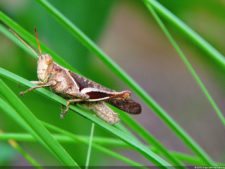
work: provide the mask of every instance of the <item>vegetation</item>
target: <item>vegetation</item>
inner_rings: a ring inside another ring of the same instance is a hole
[[[78,115],[72,114],[75,118],[79,118],[81,122],[74,123],[72,118],[68,121],[69,116],[64,123],[59,121],[56,116],[52,118],[50,114],[58,110],[58,105],[66,105],[65,99],[46,89],[39,89],[35,91],[42,96],[30,96],[30,101],[16,95],[19,90],[15,85],[17,84],[29,87],[33,85],[29,81],[18,74],[11,72],[7,66],[1,65],[0,72],[0,108],[7,120],[13,121],[17,124],[12,127],[2,126],[5,132],[0,133],[0,140],[12,140],[21,143],[38,142],[45,148],[42,153],[53,161],[54,164],[81,168],[84,164],[88,169],[88,166],[94,165],[94,160],[92,148],[98,151],[96,157],[106,154],[130,166],[145,168],[145,164],[129,158],[117,152],[115,148],[121,148],[135,152],[146,159],[149,165],[155,165],[161,168],[166,168],[170,166],[181,167],[185,168],[186,165],[191,165],[212,166],[221,165],[213,160],[211,156],[182,128],[156,100],[151,96],[109,56],[96,44],[100,31],[105,27],[103,22],[107,18],[101,18],[103,13],[108,14],[115,1],[110,1],[102,3],[98,2],[95,7],[102,7],[102,10],[96,11],[96,16],[99,20],[99,27],[91,27],[88,35],[79,29],[77,25],[67,17],[49,2],[45,0],[37,0],[31,3],[36,6],[41,5],[44,12],[49,14],[54,17],[47,20],[57,20],[53,24],[66,29],[61,30],[68,38],[68,42],[75,40],[75,49],[71,49],[67,54],[71,53],[75,51],[79,57],[75,58],[63,58],[54,51],[41,42],[41,47],[43,51],[50,54],[57,63],[75,72],[82,74],[87,75],[91,68],[84,69],[89,64],[82,61],[82,56],[90,61],[91,56],[88,56],[89,52],[98,58],[116,77],[122,81],[138,96],[142,103],[152,110],[186,147],[192,151],[193,155],[185,154],[181,152],[174,152],[169,149],[158,139],[133,118],[129,115],[113,107],[114,110],[120,114],[121,122],[113,126],[106,123],[97,117],[91,112],[80,105],[70,107],[70,111],[74,112]],[[206,53],[214,63],[223,69],[225,64],[224,56],[202,37],[163,6],[160,2],[153,0],[143,0],[141,5],[145,6],[140,9],[150,12],[154,19],[168,39],[179,55],[185,66],[214,110],[221,123],[225,126],[225,119],[222,111],[215,101],[201,78],[193,66],[184,53],[169,29],[166,23],[169,23],[172,28],[180,31],[183,36],[198,47],[198,49]],[[10,30],[14,31],[23,39],[35,49],[36,45],[35,37],[20,24],[10,17],[4,12],[0,11],[0,17],[1,21],[0,30],[6,37],[27,52],[27,56],[37,59],[37,55],[31,52],[31,50],[20,41]],[[25,154],[27,161],[32,165],[38,168],[41,168],[43,159],[35,160],[22,145],[19,149],[21,154]],[[79,132],[74,132],[75,130],[83,127],[89,137],[81,136]],[[74,59],[80,64],[80,67],[77,69],[67,61]],[[80,153],[83,149],[76,146],[77,144],[82,145],[87,149],[87,154]],[[108,137],[98,136],[95,135],[97,129],[101,135],[105,135]],[[78,6],[88,5],[88,3],[79,2]],[[38,108],[38,104],[42,104],[46,109]],[[94,9],[91,9],[87,15],[93,14]],[[40,103],[46,97],[46,104]],[[67,147],[77,147],[76,151]],[[96,164],[101,165],[97,159]],[[54,120],[58,122],[56,127]],[[43,16],[40,12],[38,17]],[[44,111],[41,115],[37,113]],[[32,74],[28,77],[34,77]],[[82,154],[84,157],[78,157]],[[25,65],[24,69],[28,69]]]

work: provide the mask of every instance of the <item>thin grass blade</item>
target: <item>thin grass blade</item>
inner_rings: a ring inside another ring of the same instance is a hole
[[[155,0],[144,0],[145,3],[152,5],[153,8],[164,18],[174,26],[191,40],[194,45],[196,46],[196,45],[204,51],[213,59],[217,62],[224,68],[225,68],[225,56],[222,54],[209,43],[197,33],[192,29],[176,16],[163,6],[157,1]]]
[[[90,160],[92,148],[93,139],[94,135],[95,125],[93,122],[91,125],[91,130],[89,138],[89,141],[87,154],[85,166],[85,169],[88,169],[89,167]]]
[[[157,22],[168,39],[179,55],[181,59],[187,68],[190,73],[193,77],[200,88],[205,96],[207,100],[208,100],[212,107],[214,109],[222,124],[225,126],[225,117],[224,117],[222,112],[219,107],[214,100],[210,94],[206,87],[202,81],[185,55],[170,33],[161,20],[158,16],[157,14],[151,6],[152,5],[147,4],[147,6],[150,11]]]

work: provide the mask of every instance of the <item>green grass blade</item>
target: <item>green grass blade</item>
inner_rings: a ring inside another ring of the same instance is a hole
[[[103,128],[119,138],[131,146],[135,149],[145,157],[156,165],[161,167],[162,168],[166,168],[166,166],[170,166],[170,164],[155,154],[145,146],[141,143],[136,141],[136,139],[134,139],[125,133],[118,129],[106,123],[97,117],[92,115],[88,110],[83,111],[85,110],[80,106],[78,104],[75,108],[75,106],[71,106],[70,108],[85,118],[86,118],[90,120]],[[2,68],[0,68],[0,75],[1,75],[9,79],[29,87],[34,86],[30,82]],[[42,94],[48,98],[53,100],[61,104],[65,105],[66,101],[61,97],[45,89],[37,89],[36,91]]]
[[[164,109],[159,106],[156,101],[147,94],[133,79],[126,73],[110,58],[94,43],[82,32],[71,22],[66,18],[55,8],[49,3],[45,0],[35,0],[38,2],[50,13],[67,29],[85,46],[92,52],[96,54],[107,66],[108,67],[117,75],[145,102],[147,106],[153,110],[164,122],[169,127],[170,127],[175,134],[190,148],[194,151],[197,149],[200,149],[200,146],[179,126],[167,113]],[[203,151],[201,155],[202,156],[207,156]]]
[[[166,147],[159,142],[161,141],[158,140],[145,129],[142,126],[137,123],[131,118],[125,118],[130,115],[124,113],[120,113],[120,117],[123,119],[124,123],[126,123],[130,128],[132,125],[132,129],[142,138],[150,145],[154,147],[157,151],[158,152],[170,161],[174,166],[178,166],[179,168],[183,168],[181,167],[185,165],[184,164],[170,153]]]
[[[172,165],[179,168],[183,168],[184,164],[179,160],[176,157],[172,156],[165,146],[161,144],[159,140],[158,140],[152,135],[143,127],[132,118],[125,112],[124,112],[119,109],[112,106],[111,106],[114,111],[120,114],[120,117],[127,126],[129,126],[133,131],[150,145],[156,149],[157,149],[157,152],[161,152],[159,154],[161,155],[171,162]],[[118,127],[120,128],[120,129],[125,131],[128,130],[122,125]],[[126,131],[129,132],[132,136],[133,135],[130,131]]]
[[[17,143],[13,140],[9,140],[9,144],[17,151],[21,154],[26,161],[34,168],[39,169],[44,169],[40,166],[42,165],[40,164],[28,153]]]
[[[19,115],[8,106],[7,105],[5,101],[0,97],[1,105],[0,103],[0,108],[10,113],[7,114],[13,119],[26,130],[33,135],[33,136],[41,141],[43,141],[40,138],[32,129]],[[44,144],[46,143],[42,142],[43,145],[46,145]],[[14,113],[11,113],[12,112]]]
[[[41,144],[50,151],[53,152],[49,148],[41,138],[24,120],[13,108],[0,97],[0,109],[1,109],[9,116],[25,129],[27,131],[32,134],[32,136],[39,141],[40,141]]]
[[[92,147],[93,139],[94,135],[95,125],[93,122],[91,125],[91,129],[89,141],[87,154],[85,166],[85,169],[88,169],[89,167],[90,160]]]
[[[225,68],[225,56],[223,55],[216,49],[198,34],[182,21],[167,9],[164,7],[158,2],[154,0],[143,0],[147,3],[152,5],[157,12],[180,31],[186,35],[193,43],[193,44],[198,46],[216,61],[224,68]]]
[[[123,156],[110,150],[110,149],[105,148],[99,145],[94,142],[92,145],[93,147],[94,148],[104,153],[109,155],[122,161],[132,166],[139,167],[143,167],[143,165]],[[86,139],[80,140],[79,137],[78,137],[72,133],[59,128],[53,125],[49,124],[45,122],[42,123],[48,128],[56,132],[63,134],[68,137],[73,139],[73,141],[78,141],[86,144],[90,144],[89,143],[88,139]]]
[[[205,96],[208,100],[211,105],[217,114],[217,115],[221,121],[224,126],[225,126],[225,118],[223,115],[223,114],[218,106],[208,91],[206,87],[196,72],[179,46],[176,42],[175,40],[170,33],[161,20],[155,12],[151,5],[146,3],[147,6],[150,11],[157,22],[168,39],[179,55],[181,59],[187,68],[191,75],[192,75],[196,82],[199,86]]]
[[[29,33],[15,22],[2,12],[0,10],[0,20],[6,25],[20,36],[30,45],[36,49],[37,46],[35,37]],[[48,48],[42,43],[40,41],[40,43],[42,50],[43,51],[51,55],[54,59],[57,62],[61,65],[73,71],[77,72],[78,71],[60,57],[54,52]],[[24,49],[26,50],[24,51],[28,51],[26,46],[20,42],[17,38],[13,37],[12,33],[10,32],[0,24],[0,31],[6,35],[8,37],[14,42]],[[37,55],[32,54],[33,57],[37,58]],[[30,51],[29,52],[30,54]]]
[[[118,139],[102,137],[96,137],[96,135],[93,139],[93,143],[94,143],[105,146],[110,146],[124,148],[131,148],[127,144],[122,141]],[[7,133],[1,134],[0,132],[0,140],[7,140],[11,139],[22,142],[37,142],[31,134],[21,133]],[[65,135],[65,136],[61,134],[52,134],[52,135],[55,139],[60,141],[62,143],[69,143],[73,142],[74,144],[74,140],[69,137]],[[75,138],[79,140],[85,141],[89,139],[89,137],[85,136],[76,135],[74,134]],[[77,142],[75,142],[75,143],[79,143]]]
[[[7,29],[2,25],[0,25],[0,32],[2,33],[17,45],[25,51],[31,56],[35,58],[37,58],[37,55],[36,55],[22,43],[21,44],[21,40],[20,42],[16,36],[15,38],[15,34],[14,36],[11,31],[10,33],[8,29]]]
[[[180,160],[185,162],[189,164],[191,164],[195,166],[204,166],[204,161],[196,156],[192,156],[178,152],[174,152],[176,151],[170,153],[172,154],[178,158]],[[225,166],[225,164],[223,163],[215,163],[216,166]]]
[[[2,96],[11,104],[21,117],[33,131],[37,132],[36,133],[49,148],[54,154],[62,163],[63,164],[67,166],[75,167],[75,166],[79,168],[78,165],[66,151],[51,135],[49,131],[45,128],[33,114],[23,103],[11,90],[1,79],[0,81],[0,90],[1,96]]]
[[[110,146],[110,147],[114,146],[121,149],[122,148],[128,149],[132,148],[125,143],[117,139],[108,138],[102,137],[97,137],[95,136],[93,140],[93,147],[100,151],[104,153],[104,151],[95,147],[95,144],[100,147],[104,149],[106,149],[107,153],[105,153],[114,157],[111,153],[109,149],[102,147],[105,146]],[[75,135],[72,132],[73,138],[68,136],[70,135],[60,131],[66,131],[54,126],[47,123],[42,123],[52,126],[51,128],[46,125],[45,126],[50,129],[57,132],[64,134],[65,135],[57,134],[53,134],[54,138],[61,143],[80,143],[80,142],[84,143],[88,145],[88,137],[86,136]],[[0,141],[6,141],[10,139],[12,139],[21,142],[35,142],[37,141],[32,135],[24,133],[7,133],[1,134],[0,132]],[[204,163],[201,159],[196,156],[193,156],[186,154],[180,152],[170,151],[170,154],[177,158],[178,160],[182,161],[191,165],[204,165]],[[153,147],[151,147],[152,151],[153,151],[158,154],[160,154],[160,150],[159,152]],[[130,163],[126,163],[135,166],[143,166],[139,163],[136,164],[138,165],[133,165]],[[225,166],[225,164],[219,163],[216,164],[219,166]],[[116,154],[117,155],[121,156],[118,153],[112,152]],[[120,160],[120,158],[115,157],[116,158]],[[126,161],[127,160],[123,161],[126,162]],[[131,159],[126,159],[129,160]]]

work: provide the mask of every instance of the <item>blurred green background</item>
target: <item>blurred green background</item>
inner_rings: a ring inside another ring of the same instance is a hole
[[[188,72],[176,53],[140,0],[76,0],[72,1],[48,0],[81,29],[87,35],[93,40],[123,68],[149,93],[153,96],[188,133],[217,161],[225,162],[225,131],[218,118],[191,76]],[[41,7],[33,0],[0,0],[0,9],[30,32],[34,33],[34,26],[38,29],[40,39],[84,75],[108,87],[119,90],[127,88],[118,78],[91,53],[77,41],[62,27]],[[225,54],[224,42],[225,38],[225,1],[205,0],[174,0],[170,1],[164,0],[158,0],[162,4],[200,34],[221,52]],[[173,26],[165,22],[168,27],[188,57],[221,109],[225,110],[224,70],[193,44],[182,34],[177,31]],[[24,96],[22,99],[35,114],[40,119],[56,125],[77,134],[89,135],[91,123],[74,113],[69,113],[64,120],[59,119],[60,105],[52,102],[33,92]],[[30,57],[21,49],[0,33],[0,66],[27,79],[36,80],[36,61]],[[134,117],[170,149],[189,153],[179,141],[150,110],[143,105],[143,114]],[[0,165],[26,165],[26,161],[5,143],[0,143]],[[57,161],[40,146],[33,143],[26,144],[20,143],[24,148],[43,165],[58,165]],[[66,148],[80,164],[84,165],[87,151],[87,147],[82,145],[74,145],[66,144]],[[122,165],[121,163],[105,156],[95,150],[92,152],[91,165]],[[0,129],[9,132],[22,132],[21,128],[14,124],[10,118],[0,113]],[[116,149],[121,153],[145,164],[145,160],[133,152]],[[18,94],[25,87],[6,81]],[[95,136],[111,136],[100,128],[96,126]]]

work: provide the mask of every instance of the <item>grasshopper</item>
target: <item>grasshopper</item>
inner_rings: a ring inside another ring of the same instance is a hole
[[[77,74],[61,66],[55,62],[49,54],[43,54],[41,48],[38,37],[38,34],[35,28],[36,39],[38,50],[37,73],[38,81],[30,81],[37,85],[19,93],[22,95],[32,91],[39,88],[49,87],[53,91],[63,97],[67,100],[65,109],[60,114],[61,118],[64,118],[69,109],[70,104],[74,104],[79,103],[92,110],[96,113],[98,117],[111,124],[115,124],[119,121],[119,117],[113,110],[108,107],[106,103],[113,105],[126,112],[133,114],[137,114],[141,113],[141,108],[140,104],[134,101],[130,98],[131,92],[127,90],[121,91],[119,92],[105,87],[87,78]],[[20,40],[34,52],[34,49],[32,48],[17,35]]]

